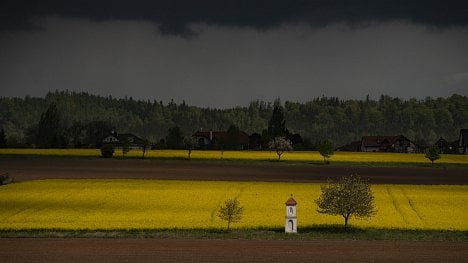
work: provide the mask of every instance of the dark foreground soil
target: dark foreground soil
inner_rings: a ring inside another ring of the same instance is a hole
[[[465,262],[468,258],[468,242],[444,242],[370,241],[336,240],[298,241],[274,240],[210,240],[188,239],[40,239],[23,238],[19,239],[0,239],[0,262],[145,262]]]
[[[260,163],[224,162],[207,162],[180,160],[163,161],[159,160],[134,160],[83,159],[63,158],[8,158],[0,157],[0,173],[8,172],[15,182],[39,179],[49,179],[68,178],[79,179],[83,178],[104,179],[114,178],[119,179],[129,178],[138,179],[161,179],[251,181],[286,182],[325,182],[329,178],[352,174],[358,174],[369,179],[372,184],[468,184],[468,168],[396,167],[373,167],[343,166],[308,164],[271,163],[265,162]]]

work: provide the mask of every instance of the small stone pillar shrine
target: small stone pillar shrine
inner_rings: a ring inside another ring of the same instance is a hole
[[[297,227],[296,208],[297,202],[296,202],[291,193],[291,197],[287,200],[285,204],[286,206],[285,227],[285,233],[297,233]]]

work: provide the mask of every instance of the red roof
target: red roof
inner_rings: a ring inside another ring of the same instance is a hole
[[[361,144],[366,147],[375,147],[390,146],[396,143],[399,139],[403,137],[404,136],[398,135],[400,136],[363,136],[362,138],[362,142]]]
[[[286,202],[285,204],[288,206],[293,206],[297,205],[297,203],[293,197],[290,197]]]

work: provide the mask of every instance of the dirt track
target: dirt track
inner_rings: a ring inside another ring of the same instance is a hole
[[[157,239],[101,239],[7,238],[0,238],[0,262],[288,262],[468,262],[468,242],[438,242],[376,241],[320,240],[314,241],[252,240]],[[280,181],[293,182],[325,182],[327,178],[356,173],[370,178],[371,183],[419,184],[468,184],[468,169],[413,168],[344,167],[300,164],[255,163],[251,164],[177,161],[159,161],[49,158],[0,158],[0,173],[8,172],[15,181],[55,178],[118,178],[204,180]]]
[[[423,242],[361,241],[333,240],[301,241],[267,240],[209,240],[187,239],[34,239],[27,238],[23,239],[0,239],[0,262],[165,262],[465,262],[468,257],[468,243],[458,242]]]
[[[324,182],[329,178],[356,173],[362,176],[370,178],[370,182],[374,184],[390,183],[395,184],[468,184],[468,169],[417,167],[347,167],[328,165],[269,163],[243,163],[184,161],[124,160],[88,159],[49,158],[0,158],[0,173],[8,171],[15,181],[21,181],[39,179],[64,178],[93,178],[102,179],[106,178],[165,179],[196,180],[210,180],[292,182]]]

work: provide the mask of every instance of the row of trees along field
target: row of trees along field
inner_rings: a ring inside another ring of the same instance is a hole
[[[12,147],[55,143],[63,147],[71,147],[81,145],[94,145],[96,141],[112,130],[133,133],[154,142],[166,137],[169,129],[177,126],[186,137],[197,130],[211,131],[226,130],[233,125],[249,134],[256,133],[269,133],[268,126],[275,108],[281,110],[285,120],[284,127],[272,127],[276,129],[287,128],[290,134],[298,134],[312,145],[323,140],[329,140],[336,146],[358,140],[364,135],[385,135],[402,134],[417,143],[429,145],[441,137],[451,141],[456,140],[460,128],[468,128],[468,96],[453,95],[447,98],[403,99],[382,95],[377,101],[367,97],[363,100],[341,100],[337,98],[319,97],[303,103],[287,101],[283,104],[278,99],[274,102],[254,101],[247,106],[224,109],[205,108],[188,105],[184,102],[177,104],[172,101],[166,104],[157,100],[150,101],[136,100],[131,97],[119,98],[98,96],[86,93],[79,93],[64,91],[49,92],[45,97],[30,97],[18,98],[0,97],[0,124],[7,146]],[[49,136],[51,127],[56,127],[57,131],[53,136]],[[36,141],[42,134],[46,137],[46,141]]]

